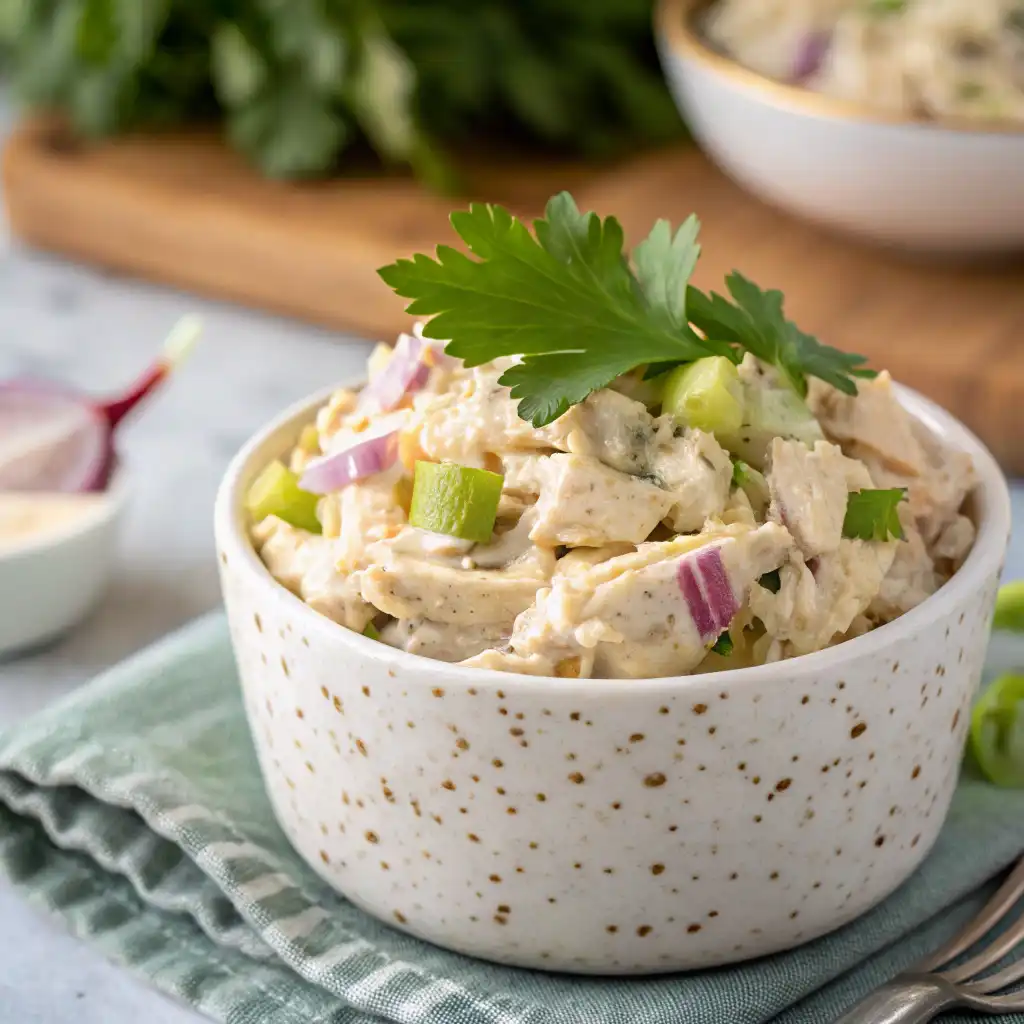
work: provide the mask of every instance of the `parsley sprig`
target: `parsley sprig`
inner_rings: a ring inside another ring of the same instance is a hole
[[[817,376],[850,394],[857,393],[853,377],[871,374],[861,366],[866,359],[825,346],[784,319],[781,292],[763,291],[736,271],[726,280],[730,298],[705,294],[688,284],[700,254],[698,219],[691,215],[676,232],[661,219],[628,258],[622,229],[616,218],[581,213],[570,194],[563,192],[549,200],[543,217],[534,221],[533,232],[501,205],[474,204],[450,218],[468,253],[441,244],[432,258],[422,253],[380,269],[382,279],[409,302],[409,314],[432,317],[424,329],[428,337],[448,341],[446,351],[473,367],[503,356],[523,357],[499,379],[519,402],[519,416],[540,428],[619,376],[642,366],[667,367],[719,354],[738,363],[746,351],[777,367],[801,394],[806,393],[807,376]]]
[[[868,541],[885,541],[891,539],[904,540],[904,533],[898,514],[898,505],[907,498],[907,488],[867,489],[850,493],[843,525],[843,536]]]

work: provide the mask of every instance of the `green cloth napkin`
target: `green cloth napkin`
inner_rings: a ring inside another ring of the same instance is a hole
[[[0,868],[29,899],[62,917],[74,933],[96,944],[108,956],[216,1020],[238,1024],[321,1024],[380,1020],[422,1024],[701,1024],[705,1022],[819,1024],[830,1021],[866,992],[943,941],[981,906],[996,876],[1024,850],[1024,792],[999,791],[972,777],[962,780],[946,829],[926,864],[884,905],[832,935],[789,953],[716,971],[635,980],[578,978],[498,967],[443,951],[379,924],[331,892],[297,857],[278,828],[264,794],[248,734],[225,623],[220,614],[200,620],[121,665],[0,739]]]

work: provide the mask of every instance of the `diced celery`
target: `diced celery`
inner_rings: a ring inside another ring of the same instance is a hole
[[[662,407],[664,413],[670,413],[678,422],[715,434],[729,434],[738,431],[743,421],[743,392],[735,365],[723,356],[710,356],[676,368],[666,375]]]
[[[377,641],[381,640],[379,631],[372,621],[366,625],[366,626],[362,632],[362,635],[372,640]]]
[[[490,471],[467,467],[452,463],[436,463],[417,461],[409,516],[409,522],[412,526],[480,543],[490,540],[492,534],[503,483],[503,477]]]
[[[264,468],[250,487],[245,502],[247,509],[254,520],[259,521],[273,514],[291,525],[317,534],[321,533],[321,525],[316,514],[318,497],[299,488],[297,475],[276,459]]]
[[[811,447],[825,435],[804,399],[793,389],[785,385],[771,385],[758,381],[744,385],[743,422],[738,429],[721,433],[718,439],[725,448],[756,468],[761,469],[765,466],[768,449],[773,438],[780,437],[801,441]]]

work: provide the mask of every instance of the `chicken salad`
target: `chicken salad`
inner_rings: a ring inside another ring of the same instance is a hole
[[[709,353],[668,363],[636,356],[625,373],[595,344],[557,342],[563,377],[526,376],[547,355],[532,343],[524,354],[468,358],[438,332],[469,340],[472,330],[442,311],[371,355],[364,389],[336,389],[283,462],[267,466],[248,494],[252,542],[272,576],[321,614],[393,648],[456,664],[538,676],[648,678],[752,666],[819,651],[893,620],[928,598],[959,568],[974,542],[974,526],[964,507],[975,481],[970,456],[944,448],[901,404],[888,374],[867,372],[859,359],[822,346],[781,318],[781,297],[734,275],[727,282],[734,302],[689,288],[680,337]],[[551,391],[586,369],[593,385],[556,402]],[[635,256],[637,285],[643,295],[646,255]],[[564,262],[575,272],[591,256],[578,250]],[[694,233],[662,257],[688,264],[680,254]],[[532,254],[551,276],[560,273],[545,255]],[[559,221],[550,207],[541,245]],[[643,314],[665,325],[647,298]],[[552,320],[547,327],[553,337],[568,327]]]
[[[1024,122],[1024,4],[1016,0],[731,0],[720,0],[711,7],[705,30],[710,41],[749,68],[779,80],[800,84],[815,91],[912,116],[930,118],[954,116]]]

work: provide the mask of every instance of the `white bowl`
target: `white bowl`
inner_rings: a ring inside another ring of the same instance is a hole
[[[398,651],[343,628],[320,615],[272,579],[249,542],[242,498],[257,472],[292,445],[325,396],[291,409],[251,440],[233,461],[217,494],[215,525],[223,592],[249,720],[266,788],[280,823],[298,852],[324,879],[360,907],[403,930],[463,953],[520,966],[587,973],[644,973],[706,967],[786,949],[833,929],[877,904],[912,873],[939,833],[955,785],[973,696],[980,677],[1010,520],[1006,483],[990,454],[966,428],[922,397],[901,388],[901,400],[947,443],[971,453],[981,480],[973,501],[979,537],[964,566],[941,590],[912,612],[866,635],[810,656],[752,669],[649,681],[543,679],[456,667]]]
[[[707,4],[701,0],[659,0],[656,17],[658,47],[667,78],[682,114],[703,147],[730,176],[764,200],[814,222],[873,241],[936,255],[998,255],[1024,250],[1024,126],[1006,122],[989,123],[957,118],[935,121],[914,120],[778,82],[747,69],[717,52],[702,39],[695,21]]]
[[[0,547],[0,657],[31,648],[58,637],[84,618],[105,591],[113,569],[119,525],[127,497],[127,490],[123,476],[118,473],[107,490],[66,525],[32,535],[21,543]]]

